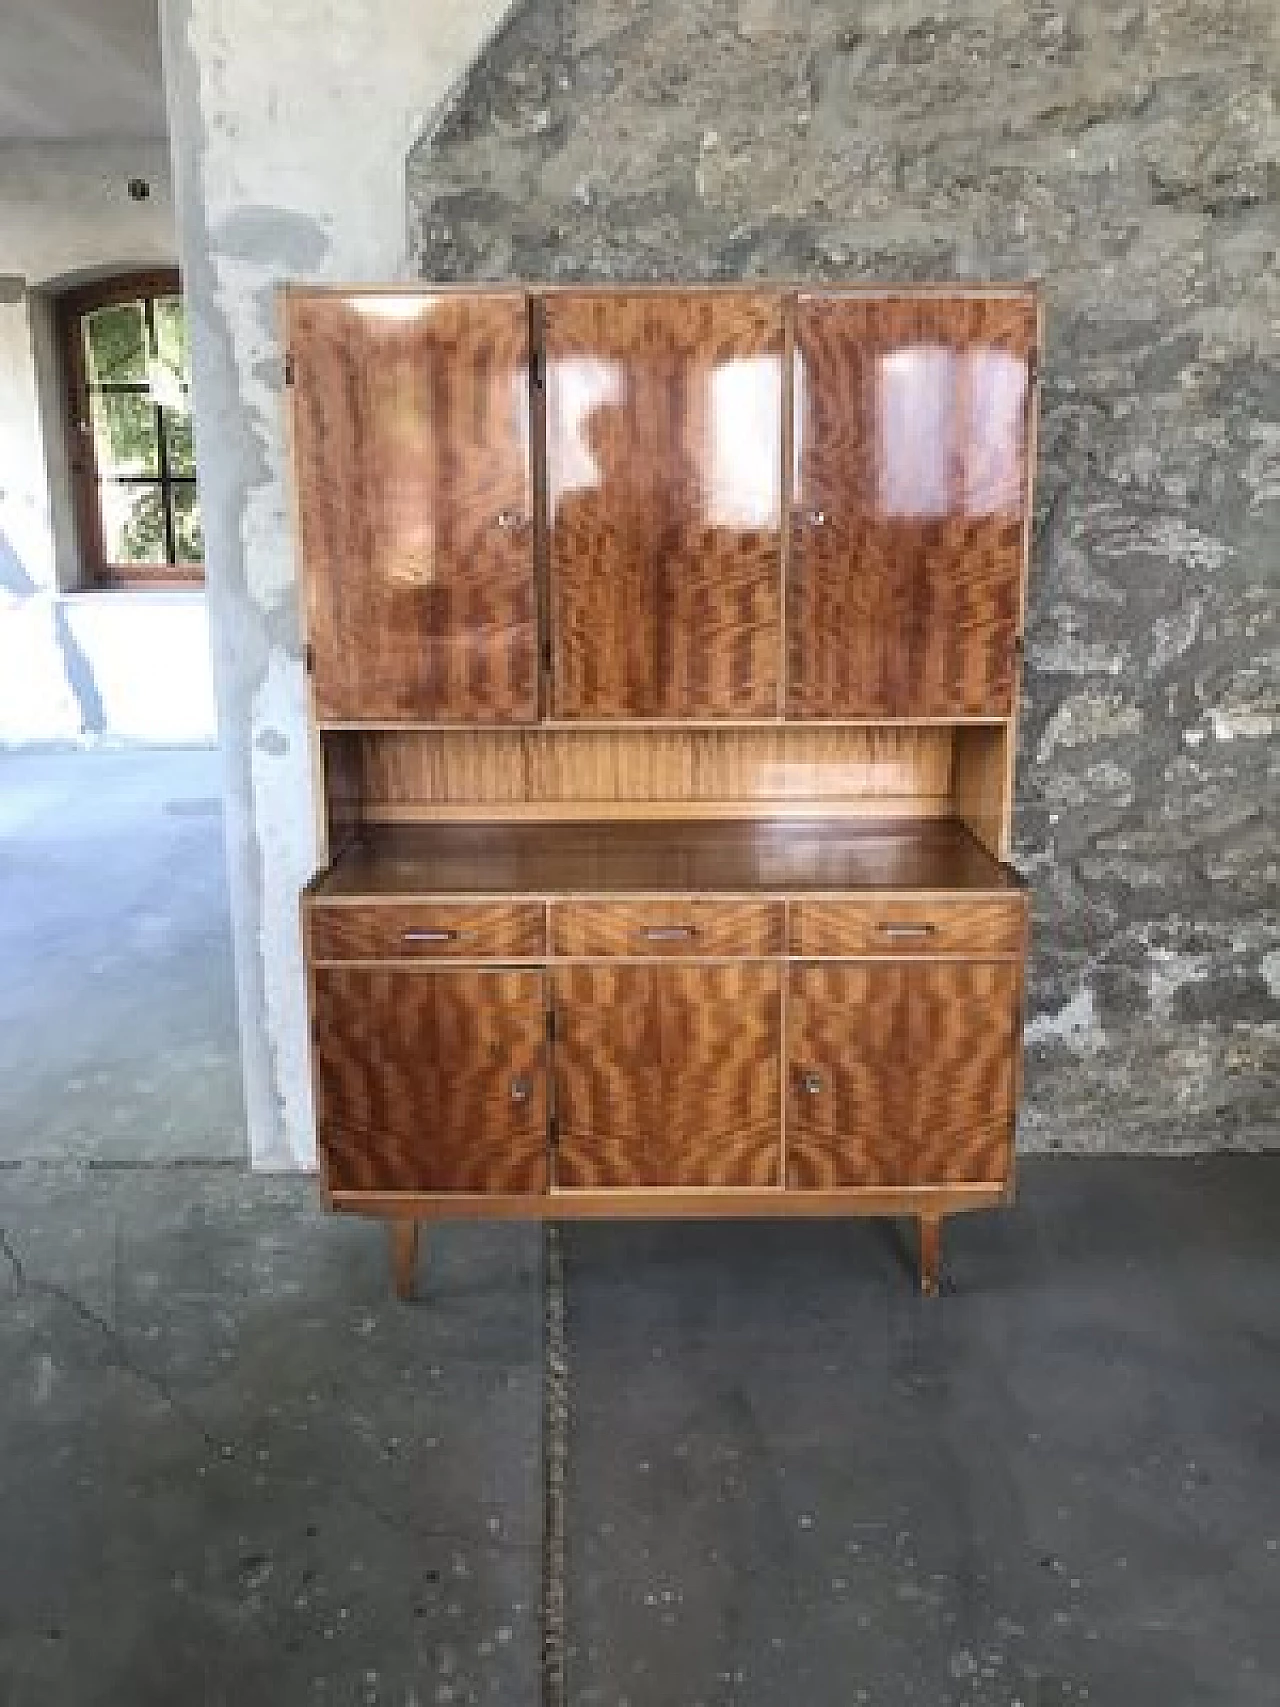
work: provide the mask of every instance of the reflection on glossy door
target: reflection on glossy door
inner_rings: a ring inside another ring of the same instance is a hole
[[[556,293],[546,299],[547,469],[554,712],[565,717],[717,717],[774,715],[778,709],[783,311],[776,295],[729,292]]]
[[[1024,549],[1028,404],[1037,308],[1030,292],[962,296],[802,294],[798,302],[794,375],[794,497],[788,601],[788,711],[793,715],[827,717],[1009,715],[1013,705]]]
[[[294,372],[293,442],[317,715],[335,721],[519,721],[537,716],[537,626],[529,426],[527,310],[523,293],[507,291],[453,296],[408,291],[361,294],[290,292],[287,333]]]

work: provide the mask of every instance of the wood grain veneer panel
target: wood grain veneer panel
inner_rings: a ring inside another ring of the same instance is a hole
[[[420,720],[518,721],[537,716],[537,620],[529,425],[528,324],[525,297],[516,290],[440,296],[425,292],[288,292],[287,333],[292,369],[292,445],[316,716],[321,720],[379,721]]]
[[[551,953],[560,956],[756,956],[780,954],[783,942],[783,903],[710,901],[697,896],[661,901],[588,903],[584,902],[553,903],[550,912]]]
[[[314,960],[400,959],[413,960],[529,958],[540,957],[546,949],[545,908],[539,904],[459,905],[387,901],[364,904],[356,902],[311,903],[306,910],[308,955]]]
[[[774,293],[735,290],[657,293],[616,291],[549,294],[543,304],[546,363],[546,466],[554,714],[566,717],[724,717],[774,715],[779,709],[783,336],[781,299]]]
[[[789,951],[802,956],[844,956],[1021,955],[1025,946],[1027,906],[1024,894],[1012,894],[1006,899],[958,899],[939,894],[908,897],[880,896],[873,900],[794,901],[789,914]]]
[[[791,966],[787,1002],[787,1058],[786,1177],[788,1186],[806,1189],[924,1185],[1005,1181],[1011,1165],[1019,1052],[1020,965],[1016,962],[870,962]]]
[[[404,970],[386,967],[322,966],[312,968],[312,1021],[318,1136],[329,1191],[404,1192],[540,1193],[547,1185],[544,976],[538,971]]]
[[[715,965],[597,963],[558,967],[550,974],[555,1014],[556,1185],[561,1188],[672,1186],[701,1187],[764,1186],[779,1184],[780,1137],[781,971],[766,963]]]
[[[794,376],[795,490],[787,610],[789,715],[817,717],[1009,715],[1013,709],[1025,547],[1029,402],[1038,326],[1034,294],[843,294],[833,291],[801,294],[797,306]]]
[[[364,814],[369,820],[432,817],[447,807],[485,809],[499,817],[543,806],[547,815],[576,806],[603,814],[620,807],[661,813],[706,803],[739,804],[744,811],[791,802],[830,802],[833,812],[848,804],[915,803],[922,815],[947,803],[951,778],[952,731],[946,727],[868,728],[777,727],[724,729],[591,729],[449,730],[433,734],[390,731],[362,734]]]

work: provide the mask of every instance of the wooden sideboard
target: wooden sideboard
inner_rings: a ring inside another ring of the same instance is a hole
[[[1007,1202],[1012,1190],[1028,896],[1007,861],[1034,448],[1039,301],[1029,288],[546,287],[285,291],[287,366],[323,866],[302,898],[319,1150],[328,1202],[390,1220],[398,1290],[412,1290],[419,1223],[439,1216],[908,1215],[919,1218],[922,1285],[937,1287],[942,1217]]]

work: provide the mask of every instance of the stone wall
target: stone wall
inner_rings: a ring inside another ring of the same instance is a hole
[[[1275,0],[1171,0],[1134,5],[974,0],[948,5],[781,0],[528,0],[462,87],[446,122],[421,141],[409,160],[410,234],[424,279],[790,278],[898,281],[1042,278],[1046,287],[1047,341],[1015,850],[1036,894],[1023,1140],[1028,1147],[1147,1148],[1254,1145],[1280,1138],[1280,935],[1277,931],[1277,566],[1280,559],[1280,138],[1271,90],[1280,36]]]

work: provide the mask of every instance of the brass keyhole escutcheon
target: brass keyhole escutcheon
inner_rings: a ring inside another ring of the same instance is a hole
[[[517,1074],[512,1076],[510,1083],[510,1095],[512,1102],[519,1104],[528,1103],[532,1094],[532,1079],[526,1074]]]
[[[800,1082],[803,1093],[810,1096],[815,1096],[821,1093],[823,1086],[823,1077],[818,1071],[810,1069],[804,1072]]]

